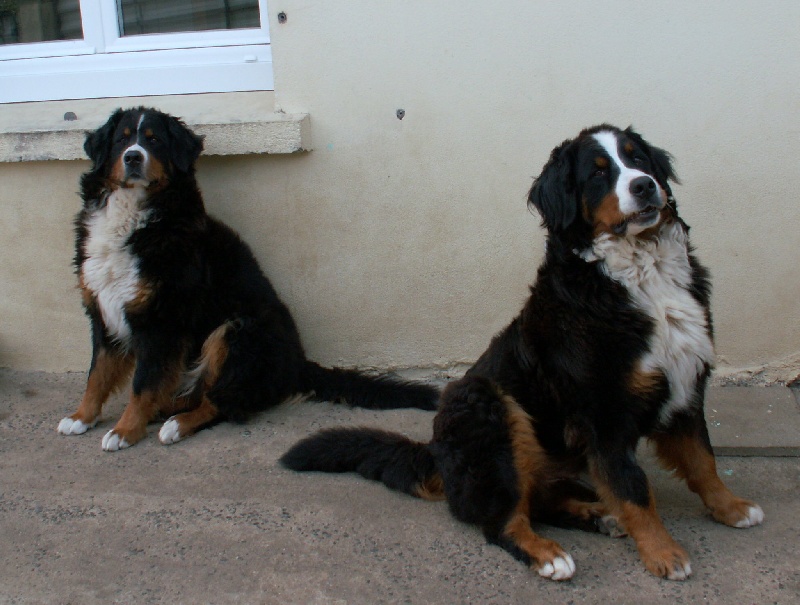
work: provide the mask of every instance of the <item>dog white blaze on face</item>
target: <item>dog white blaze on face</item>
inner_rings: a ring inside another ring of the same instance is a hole
[[[646,206],[631,193],[631,184],[635,179],[643,177],[650,179],[655,186],[659,200],[666,200],[666,195],[659,183],[649,174],[641,170],[626,165],[619,153],[619,141],[617,136],[614,132],[604,130],[591,135],[600,144],[619,173],[614,186],[614,191],[619,201],[619,213],[627,218],[636,216],[644,210]],[[652,218],[648,220],[632,220],[626,226],[625,234],[630,235],[635,235],[658,224],[660,217],[659,212],[654,212]]]
[[[148,151],[143,147],[137,143],[135,143],[124,150],[122,156],[124,162],[126,157],[131,157],[127,154],[141,154],[141,162],[134,169],[126,164],[126,182],[135,186],[140,185],[146,185],[150,182],[147,178],[149,167],[149,163],[150,157]]]

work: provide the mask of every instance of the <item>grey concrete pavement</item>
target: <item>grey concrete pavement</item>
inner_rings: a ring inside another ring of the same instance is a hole
[[[84,375],[0,372],[0,603],[29,604],[162,603],[185,604],[570,603],[779,603],[800,603],[799,526],[800,458],[788,456],[792,431],[759,453],[780,453],[784,456],[720,457],[720,474],[734,491],[759,502],[767,515],[763,526],[745,530],[728,529],[713,522],[696,497],[643,454],[666,526],[691,555],[694,576],[683,584],[659,580],[644,571],[631,540],[538,526],[539,533],[559,541],[574,558],[578,569],[572,580],[561,584],[542,579],[500,549],[486,544],[478,530],[453,520],[443,503],[422,502],[351,475],[294,474],[279,467],[276,460],[294,441],[321,427],[358,424],[390,428],[420,439],[429,438],[432,413],[417,411],[371,412],[323,403],[286,404],[243,425],[223,424],[180,443],[163,447],[157,440],[158,425],[151,425],[148,438],[128,451],[103,453],[99,441],[123,409],[121,397],[108,404],[102,425],[82,436],[62,437],[55,432],[59,420],[74,409],[83,387]],[[749,434],[756,425],[746,417],[736,420],[733,400],[771,417],[761,407],[779,404],[759,397],[793,395],[787,390],[752,395],[752,390],[712,394],[716,423],[741,422],[737,435]],[[797,417],[798,410],[783,403],[773,434]],[[739,454],[764,444],[737,444]],[[761,419],[769,434],[770,419]]]

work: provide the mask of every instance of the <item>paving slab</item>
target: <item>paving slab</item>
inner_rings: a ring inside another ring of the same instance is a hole
[[[693,494],[643,452],[643,465],[651,480],[665,526],[691,555],[694,574],[687,582],[675,583],[655,578],[643,569],[631,540],[537,525],[540,534],[557,541],[574,557],[578,570],[570,582],[558,583],[542,579],[500,549],[487,544],[478,530],[454,520],[444,503],[423,502],[352,475],[296,474],[280,467],[276,461],[289,446],[312,431],[332,426],[364,425],[388,428],[421,440],[430,439],[432,413],[412,410],[376,412],[317,402],[289,403],[242,424],[224,423],[177,444],[163,447],[157,440],[158,424],[150,425],[148,438],[131,448],[113,454],[101,451],[101,438],[122,412],[124,396],[109,403],[101,425],[81,436],[62,437],[55,432],[59,420],[74,409],[83,388],[84,376],[0,371],[0,604],[36,605],[179,604],[315,605],[571,603],[576,605],[693,603],[720,604],[800,604],[800,568],[797,563],[797,546],[800,542],[800,457],[724,457],[717,462],[722,477],[735,493],[758,501],[767,515],[764,525],[741,531],[716,524]]]
[[[752,456],[800,456],[800,407],[792,390],[783,386],[749,386],[710,387],[706,402],[706,417],[712,444],[717,455]]]

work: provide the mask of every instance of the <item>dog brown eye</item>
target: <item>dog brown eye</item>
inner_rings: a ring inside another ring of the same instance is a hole
[[[594,177],[605,177],[607,173],[607,169],[596,169],[593,174]]]
[[[154,136],[152,136],[147,138],[150,143],[156,143],[159,141],[158,137]]]

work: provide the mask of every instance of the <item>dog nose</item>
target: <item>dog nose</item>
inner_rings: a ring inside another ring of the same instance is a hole
[[[647,176],[642,176],[634,179],[630,182],[629,191],[635,197],[641,200],[647,200],[655,194],[656,190],[656,184],[654,180]]]
[[[132,167],[137,167],[141,165],[143,161],[143,154],[139,151],[133,150],[125,153],[123,159],[125,165]]]

